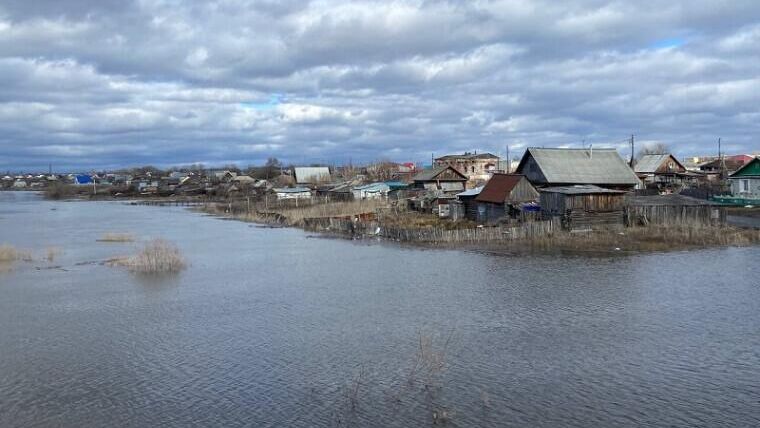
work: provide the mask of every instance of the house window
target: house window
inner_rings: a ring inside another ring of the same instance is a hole
[[[750,180],[746,179],[742,180],[740,180],[740,192],[743,193],[749,193],[750,189],[749,190],[750,184]]]

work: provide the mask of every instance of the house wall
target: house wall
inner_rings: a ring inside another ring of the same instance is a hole
[[[540,196],[538,191],[534,188],[526,178],[522,178],[513,189],[510,193],[505,201],[507,203],[521,203],[534,201],[539,199]]]
[[[529,156],[522,168],[518,173],[525,175],[528,180],[532,183],[536,183],[543,184],[547,182],[547,181],[540,168],[533,157]]]
[[[542,192],[540,198],[540,204],[543,211],[548,214],[553,215],[559,215],[564,214],[566,210],[590,212],[614,212],[622,210],[624,205],[624,194],[601,194],[579,195],[567,195],[559,193],[547,192]]]
[[[730,179],[731,187],[731,193],[735,196],[753,199],[760,199],[760,177],[737,177]],[[748,182],[749,190],[747,191],[743,191],[742,186],[743,181]]]

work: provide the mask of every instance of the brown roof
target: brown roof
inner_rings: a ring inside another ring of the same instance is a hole
[[[500,174],[493,174],[492,178],[487,182],[475,200],[480,202],[503,203],[506,201],[507,197],[524,176],[519,174]]]

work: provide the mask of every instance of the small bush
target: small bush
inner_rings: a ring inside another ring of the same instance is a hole
[[[180,271],[186,267],[185,261],[178,248],[170,243],[160,239],[156,239],[146,244],[144,248],[135,256],[124,259],[117,260],[116,264],[124,266],[135,273],[150,274],[175,273]]]
[[[101,242],[134,242],[134,236],[130,234],[126,233],[105,233],[96,241]]]

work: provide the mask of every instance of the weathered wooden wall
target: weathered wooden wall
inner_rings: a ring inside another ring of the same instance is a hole
[[[669,226],[721,226],[726,224],[726,213],[724,208],[718,206],[704,205],[632,205],[625,208],[625,220],[627,225],[631,226],[651,224]]]

